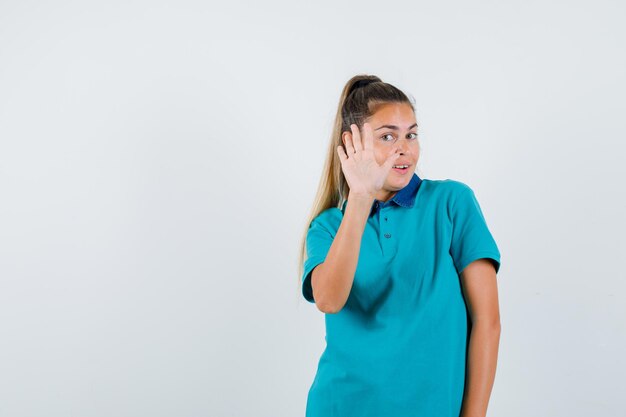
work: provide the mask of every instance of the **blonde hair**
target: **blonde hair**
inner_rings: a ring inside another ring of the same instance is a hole
[[[337,147],[343,145],[342,138],[342,132],[351,132],[350,125],[355,124],[361,129],[365,121],[374,114],[381,105],[389,103],[406,103],[415,112],[413,102],[400,90],[394,86],[384,82],[379,77],[372,75],[360,74],[351,78],[345,85],[341,94],[335,118],[325,161],[313,206],[308,219],[301,239],[298,266],[298,287],[301,292],[302,276],[304,263],[307,253],[306,238],[311,222],[322,212],[331,207],[341,208],[348,197],[349,187],[341,169],[341,162],[337,153]]]

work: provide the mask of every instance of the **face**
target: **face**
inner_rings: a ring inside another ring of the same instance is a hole
[[[415,115],[409,104],[401,103],[391,103],[380,106],[372,116],[364,121],[370,124],[373,130],[375,159],[380,166],[397,148],[401,154],[393,165],[408,165],[408,169],[402,170],[392,168],[389,173],[382,188],[376,198],[380,201],[386,201],[392,197],[409,183],[415,170],[419,157],[419,145],[417,135],[417,127]]]

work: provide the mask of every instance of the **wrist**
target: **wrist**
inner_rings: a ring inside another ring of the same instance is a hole
[[[364,193],[354,193],[350,192],[347,199],[349,205],[362,207],[370,209],[375,200],[374,196]]]
[[[350,191],[348,194],[348,198],[346,198],[350,201],[358,201],[362,202],[373,203],[375,199],[376,198],[372,195],[368,193],[364,192],[354,192]]]

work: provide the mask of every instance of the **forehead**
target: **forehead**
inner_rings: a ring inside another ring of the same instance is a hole
[[[415,115],[410,105],[403,103],[388,103],[379,106],[371,117],[367,121],[373,124],[393,124],[397,125],[401,128],[407,128],[416,123]]]

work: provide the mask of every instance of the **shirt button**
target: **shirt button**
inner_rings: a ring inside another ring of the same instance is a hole
[[[384,220],[387,221],[387,217],[385,217]]]
[[[391,236],[391,234],[387,233],[383,236],[385,236],[385,238],[390,238]]]

